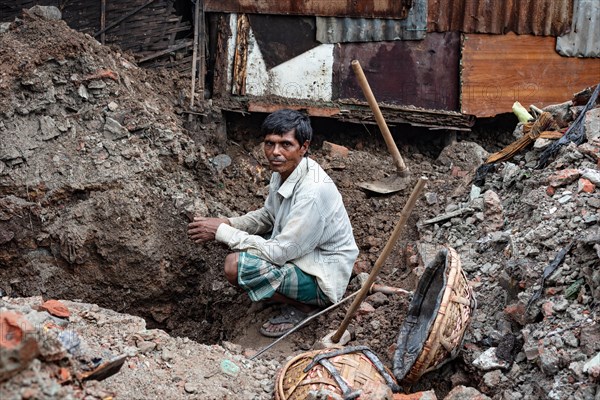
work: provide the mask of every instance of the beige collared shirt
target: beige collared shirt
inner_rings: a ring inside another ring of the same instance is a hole
[[[333,303],[339,301],[345,292],[358,251],[353,235],[352,228],[340,194],[332,180],[314,160],[305,157],[282,185],[280,173],[274,172],[271,178],[268,197],[263,208],[251,212],[241,217],[229,218],[231,225],[221,224],[216,232],[216,239],[226,244],[233,250],[246,251],[279,266],[291,262],[307,273],[316,277],[320,288]],[[270,232],[272,236],[268,239],[259,236]]]

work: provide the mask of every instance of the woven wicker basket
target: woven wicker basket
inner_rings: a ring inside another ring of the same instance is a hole
[[[473,292],[461,267],[460,258],[454,249],[448,247],[439,251],[435,258],[427,267],[417,287],[406,318],[400,330],[394,360],[394,375],[402,385],[409,385],[415,382],[425,373],[438,368],[456,356],[461,348],[464,335],[476,307],[476,303]]]
[[[341,349],[337,347],[303,353],[291,359],[278,373],[275,391],[275,400],[304,400],[309,396],[309,392],[327,392],[344,399],[343,391],[328,370],[321,364],[314,365],[306,373],[305,370],[317,356]],[[360,398],[392,399],[392,392],[384,377],[380,374],[371,360],[361,352],[352,352],[354,353],[340,355],[327,359],[335,368],[343,380],[353,391],[360,390],[361,394]],[[390,370],[385,368],[386,373],[393,382],[393,386],[397,385]]]

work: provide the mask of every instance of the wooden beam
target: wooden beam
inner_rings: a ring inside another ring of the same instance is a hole
[[[153,59],[172,52],[179,50],[192,45],[194,43],[191,41],[186,41],[184,42],[179,44],[157,52],[144,57],[138,60],[138,63],[142,63]]]
[[[194,34],[193,45],[192,68],[191,84],[190,103],[190,109],[194,108],[195,87],[196,79],[197,56],[198,46],[199,18],[200,0],[196,0],[194,10]]]
[[[105,29],[106,23],[106,0],[101,0],[101,18],[100,25],[101,31]],[[103,32],[100,37],[100,41],[103,46],[105,43],[105,33]]]
[[[248,46],[248,42],[250,26],[248,16],[244,14],[238,15],[237,25],[236,46],[234,56],[232,86],[232,93],[238,95],[246,95],[246,89],[247,68]]]
[[[287,1],[269,0],[206,0],[205,7],[206,12],[244,13],[255,14],[273,14],[296,15],[353,17],[372,18],[403,19],[408,16],[408,12],[412,6],[413,0],[314,0],[291,0]]]

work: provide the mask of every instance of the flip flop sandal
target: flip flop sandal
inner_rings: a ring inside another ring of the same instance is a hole
[[[295,308],[290,306],[282,307],[282,312],[280,315],[270,318],[268,322],[272,325],[288,324],[292,325],[287,329],[279,331],[271,331],[267,330],[264,326],[261,326],[260,331],[261,334],[267,337],[278,337],[282,336],[301,322],[305,319],[311,314],[305,313]]]

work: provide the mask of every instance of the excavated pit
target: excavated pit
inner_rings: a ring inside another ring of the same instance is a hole
[[[270,341],[257,335],[257,328],[271,312],[252,307],[246,295],[228,285],[220,270],[228,249],[215,243],[198,246],[189,241],[185,232],[190,215],[233,216],[262,206],[269,174],[261,154],[257,133],[264,114],[242,115],[209,108],[190,119],[186,111],[189,82],[174,72],[141,70],[126,56],[102,46],[88,36],[70,30],[64,22],[25,17],[0,34],[0,207],[0,291],[11,298],[34,296],[80,301],[144,317],[149,328],[160,328],[173,335],[211,344],[231,341],[254,350]],[[597,374],[586,365],[600,351],[598,337],[598,193],[579,189],[580,175],[596,179],[598,109],[589,112],[591,122],[586,125],[587,144],[566,146],[548,168],[533,170],[541,149],[530,147],[496,169],[477,189],[472,184],[473,173],[489,154],[514,141],[515,116],[479,122],[471,133],[458,133],[454,142],[448,132],[417,130],[403,125],[391,129],[414,179],[427,175],[430,181],[380,277],[382,284],[413,290],[428,256],[441,244],[452,245],[459,254],[479,304],[459,358],[422,378],[411,390],[435,390],[440,399],[459,385],[476,386],[482,393],[510,398],[597,398]],[[368,272],[377,260],[399,217],[410,191],[374,197],[357,188],[355,182],[376,180],[394,172],[394,167],[375,125],[344,124],[314,117],[315,138],[311,154],[334,180],[343,195],[360,252],[354,272]],[[410,299],[378,293],[368,296],[367,305],[350,325],[354,342],[368,346],[389,366],[398,332]],[[283,349],[268,355],[282,359],[295,352],[307,350],[330,329],[336,329],[345,314],[345,305],[320,318],[290,338]],[[547,280],[547,289],[527,313],[523,311],[545,269],[558,250],[575,240],[561,267]],[[515,368],[489,372],[477,363],[483,352],[497,347],[510,356]],[[322,144],[327,141],[348,147],[348,155],[335,155]],[[460,209],[470,212],[429,224],[425,221]],[[544,352],[535,353],[539,342],[543,342]],[[573,174],[560,180],[565,170]]]

